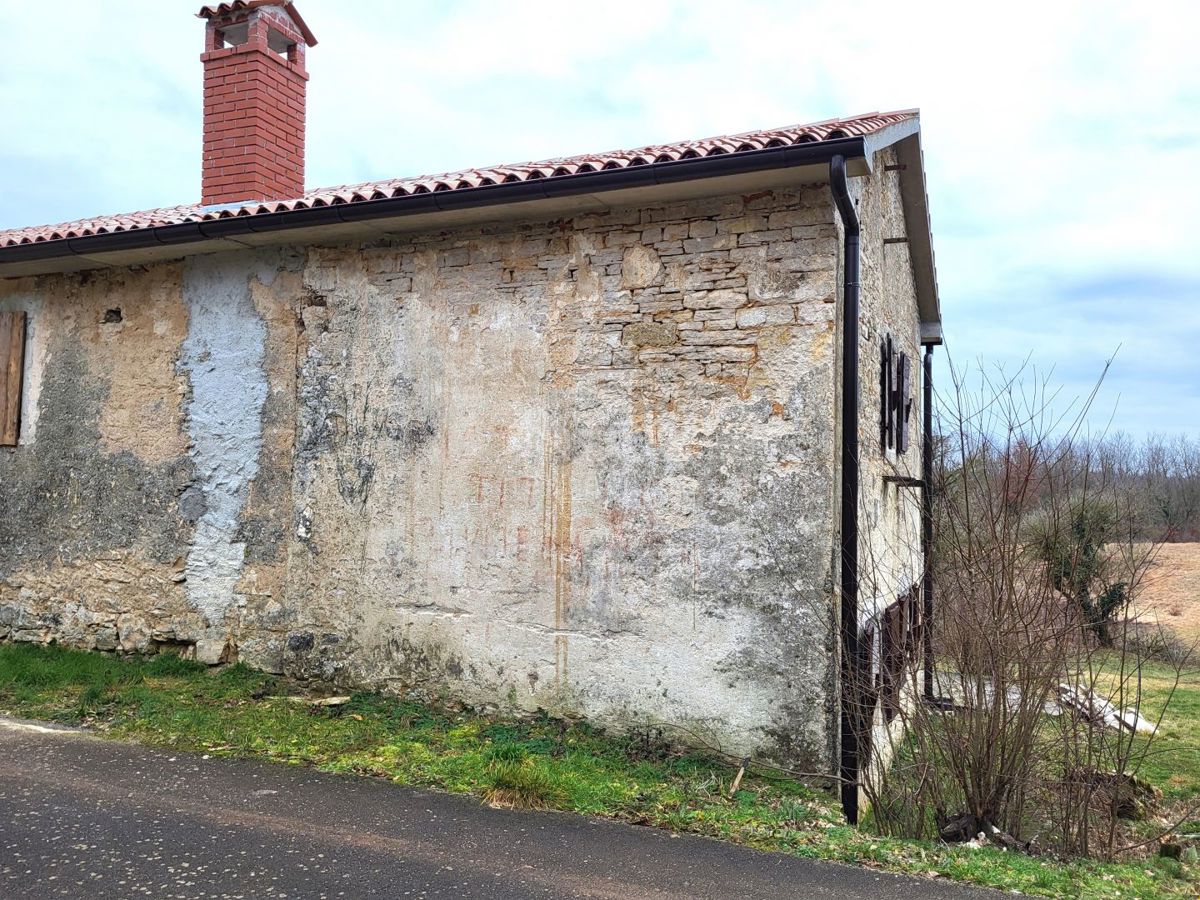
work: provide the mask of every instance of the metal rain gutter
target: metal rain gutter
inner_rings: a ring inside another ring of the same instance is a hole
[[[366,222],[422,213],[477,208],[689,181],[693,180],[826,163],[835,157],[850,159],[865,157],[864,138],[854,137],[694,158],[476,187],[261,214],[249,214],[205,221],[180,223],[74,238],[0,247],[0,264],[188,244],[211,239],[235,239],[240,235],[256,235],[324,225]]]

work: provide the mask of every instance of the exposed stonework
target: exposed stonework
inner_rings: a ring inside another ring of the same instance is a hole
[[[836,442],[839,231],[826,184],[582,215],[566,220],[415,234],[362,245],[221,254],[134,270],[0,282],[0,306],[31,312],[30,376],[38,408],[19,448],[0,453],[0,501],[13,513],[0,524],[0,636],[137,652],[180,643],[209,663],[240,658],[265,669],[523,710],[568,710],[620,727],[640,722],[678,725],[727,750],[828,771],[836,758]],[[885,328],[915,343],[915,308],[893,245],[864,247],[864,348]],[[864,510],[874,529],[913,521],[873,487],[890,461],[864,454]],[[898,228],[894,192],[885,185],[863,195],[864,233]],[[872,353],[864,351],[863,447],[875,447],[870,393]],[[884,597],[912,568],[904,558],[867,595]]]
[[[874,670],[868,677],[880,679],[884,631],[881,614],[920,582],[922,562],[920,551],[921,490],[884,481],[885,476],[921,477],[922,376],[918,310],[907,242],[897,241],[908,234],[900,197],[899,174],[894,150],[888,149],[877,155],[877,177],[854,184],[863,237],[862,248],[860,446],[860,627],[872,625]],[[910,444],[905,454],[882,446],[881,433],[880,346],[890,334],[897,354],[906,353],[912,365],[912,409],[908,424]],[[903,719],[886,721],[882,701],[875,709],[869,743],[871,756],[863,759],[864,779],[877,779],[887,767],[902,737]],[[901,703],[913,702],[911,681],[906,679],[901,690]],[[865,809],[867,796],[860,797]]]
[[[858,202],[863,234],[861,324],[860,508],[860,530],[862,537],[863,580],[860,590],[860,610],[865,621],[881,612],[920,580],[920,491],[884,482],[885,475],[921,477],[921,347],[919,341],[919,320],[907,243],[885,241],[907,235],[899,188],[899,172],[884,168],[897,162],[891,148],[879,154],[879,172],[873,180],[858,180]],[[897,352],[907,353],[912,365],[912,410],[908,426],[910,445],[906,453],[882,449],[880,436],[881,394],[879,386],[881,341],[890,334]]]

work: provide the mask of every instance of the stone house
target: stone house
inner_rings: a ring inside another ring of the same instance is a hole
[[[237,659],[272,672],[405,691],[492,708],[572,712],[615,727],[653,726],[736,753],[857,780],[864,753],[852,724],[865,708],[881,727],[896,674],[920,653],[922,383],[918,354],[941,340],[917,111],[877,114],[697,141],[320,190],[304,189],[305,54],[317,41],[290,2],[238,0],[204,8],[204,142],[201,203],[0,233],[0,630],[0,637],[137,653],[176,649],[213,664]]]

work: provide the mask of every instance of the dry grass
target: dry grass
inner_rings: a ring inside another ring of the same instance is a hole
[[[1134,606],[1137,619],[1167,626],[1188,644],[1200,640],[1200,542],[1162,545],[1143,581]]]

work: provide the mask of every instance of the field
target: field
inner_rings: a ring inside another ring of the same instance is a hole
[[[1157,551],[1154,562],[1144,578],[1140,595],[1135,602],[1135,613],[1141,621],[1157,622],[1170,628],[1189,644],[1200,641],[1200,543],[1163,544]]]

